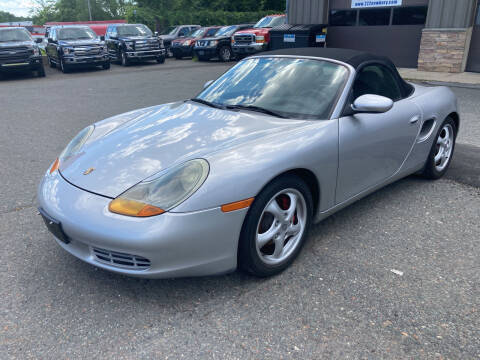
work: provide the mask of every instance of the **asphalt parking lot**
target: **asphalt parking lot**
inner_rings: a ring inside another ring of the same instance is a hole
[[[54,242],[36,211],[35,192],[40,178],[68,141],[82,128],[98,120],[133,109],[194,97],[205,82],[226,71],[231,64],[169,60],[163,65],[152,64],[122,68],[114,64],[111,70],[79,71],[66,75],[50,68],[45,79],[17,76],[0,79],[0,169],[2,188],[0,192],[0,358],[113,358],[117,359],[186,358],[251,359],[381,358],[480,359],[480,182],[480,89],[453,88],[459,98],[463,122],[453,163],[446,178],[433,182],[412,176],[387,187],[329,218],[312,229],[310,238],[299,257],[287,271],[271,279],[258,279],[239,273],[215,277],[162,280],[142,280],[120,276],[97,269],[70,256]]]

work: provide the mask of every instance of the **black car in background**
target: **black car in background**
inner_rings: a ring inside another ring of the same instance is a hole
[[[45,72],[39,47],[38,47],[37,43],[41,42],[41,39],[34,41],[29,32],[24,27],[7,27],[3,28],[0,28],[0,72],[9,72],[19,70],[28,70],[35,71],[39,77],[45,77]]]
[[[226,62],[232,60],[234,56],[231,45],[231,38],[235,32],[252,27],[253,24],[242,24],[238,25],[233,25],[225,26],[218,30],[214,37],[200,39],[196,41],[194,49],[195,54],[201,62],[215,58],[219,58],[221,61]]]
[[[170,48],[173,55],[176,59],[180,59],[184,57],[193,57],[194,53],[193,52],[196,40],[203,38],[210,37],[214,36],[221,27],[219,26],[214,26],[210,27],[203,27],[196,30],[189,34],[185,37],[176,39],[171,42],[171,46]]]
[[[72,68],[80,65],[97,66],[101,66],[105,69],[110,69],[110,59],[104,41],[98,37],[90,27],[81,25],[68,25],[64,26],[54,26],[49,29],[47,44],[45,49],[47,54],[49,64],[52,68],[59,67],[63,73],[69,72]]]
[[[123,66],[127,66],[133,61],[140,61],[155,60],[159,63],[164,63],[166,55],[162,40],[155,36],[149,28],[143,24],[115,24],[107,27],[105,38],[106,43],[110,57],[114,61],[120,62]]]

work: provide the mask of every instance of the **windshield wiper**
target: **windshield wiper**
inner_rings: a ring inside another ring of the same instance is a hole
[[[225,109],[225,106],[215,103],[205,100],[197,98],[193,98],[189,101],[197,102],[211,107],[221,109]]]
[[[226,108],[229,109],[242,109],[254,111],[259,112],[277,117],[281,118],[285,118],[287,117],[277,112],[260,107],[252,105],[242,105],[238,104],[240,105],[227,105]]]

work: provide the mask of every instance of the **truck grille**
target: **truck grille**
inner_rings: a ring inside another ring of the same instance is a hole
[[[102,50],[100,46],[78,46],[74,48],[74,51],[75,55],[80,56],[87,56],[98,55],[102,53]]]
[[[15,63],[16,62],[27,62],[29,57],[33,55],[34,52],[32,48],[24,47],[13,47],[9,48],[0,48],[0,60],[3,62]]]
[[[242,44],[247,44],[254,43],[255,41],[255,35],[251,34],[237,34],[239,35],[234,35],[234,39],[235,43]]]
[[[158,43],[154,42],[140,41],[136,41],[135,44],[135,50],[138,51],[149,51],[158,50],[159,48],[159,47]]]
[[[92,252],[95,257],[97,261],[113,266],[135,270],[142,270],[146,269],[150,267],[150,260],[140,256],[123,253],[115,252],[99,248],[92,247]]]

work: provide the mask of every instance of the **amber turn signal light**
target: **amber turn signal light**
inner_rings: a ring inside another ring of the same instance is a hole
[[[164,210],[155,206],[132,200],[118,198],[111,201],[109,205],[109,211],[119,214],[124,215],[138,217],[148,217],[152,216],[159,215],[165,212]]]
[[[247,199],[222,205],[220,209],[224,212],[229,212],[249,207],[252,203],[253,203],[254,199],[253,197],[248,199]]]
[[[57,158],[50,169],[50,174],[51,174],[57,170],[58,170],[59,166],[59,158]]]

